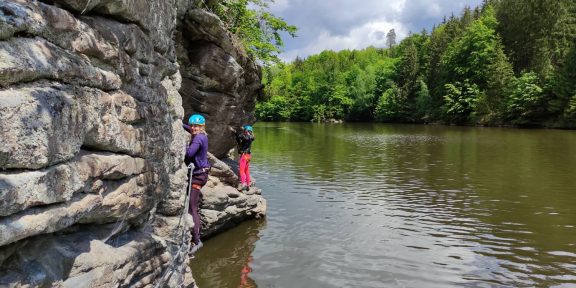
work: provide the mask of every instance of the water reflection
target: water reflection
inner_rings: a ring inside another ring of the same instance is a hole
[[[199,287],[246,288],[254,288],[258,287],[249,275],[252,270],[251,263],[253,259],[251,255],[257,242],[260,238],[259,234],[266,227],[266,220],[254,220],[243,223],[237,227],[207,240],[204,247],[198,251],[195,257],[190,263],[196,282]]]

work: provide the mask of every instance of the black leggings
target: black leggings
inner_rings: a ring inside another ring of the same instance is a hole
[[[196,245],[200,242],[200,235],[201,221],[199,213],[199,207],[200,201],[202,197],[200,189],[207,183],[208,177],[208,172],[203,172],[198,174],[192,175],[192,186],[191,193],[189,201],[189,208],[188,213],[191,214],[194,222],[193,234],[193,240]]]

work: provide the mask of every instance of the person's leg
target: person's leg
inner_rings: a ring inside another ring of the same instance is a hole
[[[242,154],[240,158],[239,170],[240,176],[240,180],[241,184],[245,184],[246,182],[246,167],[247,163],[246,158],[245,156],[248,154]]]
[[[246,182],[245,182],[247,186],[250,186],[251,182],[250,170],[251,154],[246,154],[245,174],[245,178]]]
[[[192,234],[194,243],[198,244],[200,240],[200,229],[201,225],[199,213],[199,209],[200,193],[201,195],[200,189],[198,189],[196,184],[193,184],[192,186],[189,204],[189,213],[193,217],[194,226]]]
[[[193,235],[193,240],[195,245],[199,244],[200,240],[200,235],[201,225],[202,225],[199,213],[199,208],[201,197],[201,188],[206,184],[208,177],[207,173],[203,173],[201,174],[193,175],[192,186],[189,205],[189,212],[192,216],[194,222]]]

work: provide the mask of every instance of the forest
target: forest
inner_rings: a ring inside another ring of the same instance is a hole
[[[475,8],[466,8],[457,16],[449,16],[431,30],[412,33],[397,44],[393,29],[387,35],[387,47],[371,47],[361,50],[325,51],[304,59],[298,58],[291,62],[266,65],[263,70],[264,95],[257,104],[255,114],[260,121],[313,121],[322,122],[335,120],[410,123],[432,123],[470,125],[569,128],[576,129],[576,0],[491,0]]]

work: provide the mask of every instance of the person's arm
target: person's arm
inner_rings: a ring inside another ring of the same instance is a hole
[[[191,133],[190,129],[191,127],[185,123],[184,124],[184,120],[181,121],[183,122],[182,125],[183,129],[187,131],[189,133]]]
[[[201,146],[199,141],[194,141],[197,139],[194,139],[190,145],[188,147],[186,153],[186,157],[192,158],[197,152],[200,148],[200,146]]]
[[[237,143],[239,144],[237,145],[242,145],[242,144],[244,140],[242,132],[239,132],[235,134],[235,138]]]
[[[233,128],[232,126],[228,126],[228,130],[234,135],[235,139],[238,144],[240,143],[239,135],[240,135],[237,129]]]

